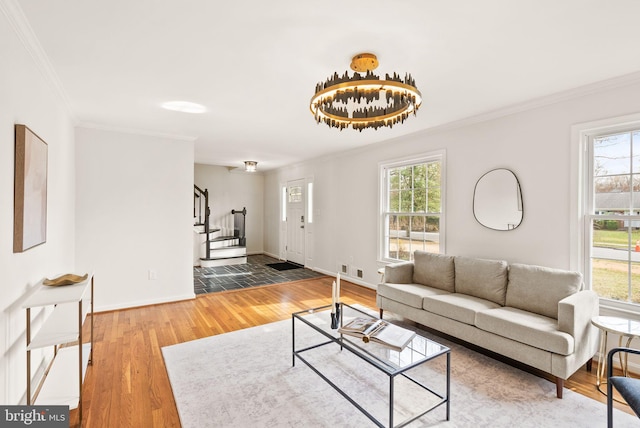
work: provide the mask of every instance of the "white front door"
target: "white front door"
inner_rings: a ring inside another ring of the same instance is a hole
[[[287,231],[286,236],[286,252],[287,260],[304,265],[305,259],[305,180],[295,180],[287,183],[286,224]]]

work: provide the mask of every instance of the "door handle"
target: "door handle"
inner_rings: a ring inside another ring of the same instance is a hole
[[[304,225],[301,225],[300,228],[303,229],[304,229]]]

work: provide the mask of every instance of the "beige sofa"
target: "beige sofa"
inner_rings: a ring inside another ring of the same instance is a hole
[[[599,314],[598,297],[595,292],[583,289],[582,274],[575,272],[522,264],[509,265],[504,261],[469,258],[415,251],[413,262],[402,262],[386,266],[383,282],[377,287],[377,302],[381,316],[387,310],[436,330],[541,370],[556,377],[557,395],[561,399],[564,381],[585,363],[590,371],[592,358],[597,350],[597,331],[591,324],[591,318]]]

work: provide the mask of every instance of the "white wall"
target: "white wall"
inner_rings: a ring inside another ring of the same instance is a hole
[[[74,271],[74,140],[72,120],[63,103],[35,62],[30,52],[18,37],[6,15],[0,10],[0,103],[0,270],[2,277],[0,284],[0,377],[2,384],[0,391],[0,404],[21,404],[26,390],[25,312],[21,305],[26,295],[40,279]],[[25,124],[42,138],[48,145],[47,242],[19,254],[13,254],[14,128],[15,123]],[[32,352],[33,368],[44,366],[50,357],[50,350]],[[31,315],[39,321],[44,314],[34,310]]]
[[[377,261],[378,211],[378,166],[380,162],[442,149],[446,150],[446,250],[447,254],[500,259],[559,268],[570,268],[572,245],[570,238],[570,185],[571,157],[578,154],[571,152],[571,126],[579,123],[640,112],[640,83],[628,79],[553,97],[548,103],[541,99],[531,103],[534,107],[513,109],[510,114],[494,115],[492,119],[463,123],[415,134],[345,153],[270,172],[265,178],[265,201],[277,200],[279,184],[295,178],[314,177],[315,197],[315,262],[311,267],[321,271],[336,272],[338,264],[354,265],[364,270],[364,282],[372,285],[378,282],[377,268],[383,265]],[[477,180],[486,172],[499,167],[511,169],[519,179],[523,191],[524,217],[522,225],[514,231],[498,232],[483,227],[475,221],[472,210],[473,189]],[[274,204],[265,204],[265,231],[277,231],[279,226],[279,207]],[[265,233],[265,252],[275,252],[279,247],[279,234]],[[429,114],[428,108],[418,114]]]
[[[193,148],[193,142],[85,128],[76,128],[76,265],[79,270],[93,270],[95,274],[95,310],[115,309],[185,299],[194,297],[192,261]],[[158,277],[153,281],[149,275],[151,269]]]
[[[201,164],[196,164],[194,171],[194,184],[204,190],[208,188],[211,212],[210,223],[211,227],[228,228],[233,232],[233,217],[231,213],[231,209],[242,210],[245,206],[247,210],[246,221],[247,254],[259,254],[263,252],[264,178],[261,173],[248,173],[231,171],[226,167]]]

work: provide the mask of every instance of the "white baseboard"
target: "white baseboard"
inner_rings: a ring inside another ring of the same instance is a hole
[[[640,363],[629,360],[627,363],[627,367],[629,372],[635,375],[640,373]],[[593,371],[596,372],[598,363],[600,355],[598,351],[593,358]],[[615,354],[613,361],[613,366],[616,368],[621,369],[620,362],[618,355],[619,354]],[[606,354],[602,362],[606,365]],[[607,349],[607,353],[612,349],[608,347]],[[606,378],[606,370],[604,375]]]
[[[279,255],[274,254],[267,252],[256,253],[258,254],[263,254],[263,255],[271,257],[280,260],[284,260],[282,259],[281,259]]]
[[[346,275],[341,275],[341,278],[352,283],[366,287],[375,290],[378,288],[375,284],[371,284],[362,280],[358,278],[354,278]],[[333,277],[337,276],[337,272],[328,271],[326,270],[314,267],[310,267],[310,269],[324,274],[328,276],[333,276]]]
[[[163,298],[161,299],[150,299],[131,302],[128,302],[124,304],[106,305],[96,305],[93,312],[104,312],[146,306],[154,305],[158,304],[169,303],[186,300],[190,300],[196,297],[195,293],[186,293],[188,294]]]

